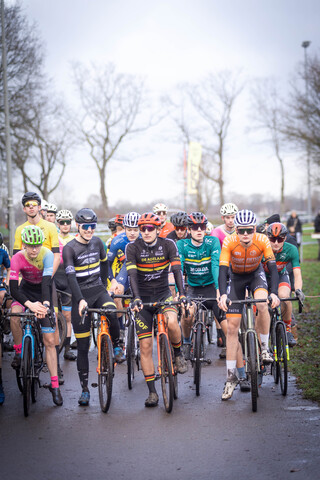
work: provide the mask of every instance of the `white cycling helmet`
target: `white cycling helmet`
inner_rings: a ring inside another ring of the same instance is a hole
[[[134,228],[138,227],[138,221],[141,215],[139,213],[135,212],[129,212],[124,216],[123,223],[123,227]]]
[[[41,208],[39,209],[43,210],[47,210],[48,208],[48,203],[47,201],[42,199],[41,204]]]
[[[243,209],[245,210],[241,210],[236,214],[234,222],[236,227],[253,226],[255,226],[257,222],[255,214],[250,210]]]
[[[238,207],[233,203],[226,203],[221,207],[220,212],[220,214],[223,216],[232,215],[236,215],[238,212]]]
[[[50,213],[57,213],[57,209],[58,210],[56,205],[54,204],[48,204],[47,208],[47,212]]]
[[[158,203],[154,205],[153,209],[153,213],[158,214],[160,212],[166,212],[168,211],[168,207],[164,204],[162,203]]]
[[[210,235],[210,234],[214,227],[212,223],[208,221],[206,228],[206,234],[209,235]]]
[[[64,209],[60,210],[59,210],[56,216],[56,220],[59,222],[61,220],[72,220],[73,218],[72,212],[68,210]]]

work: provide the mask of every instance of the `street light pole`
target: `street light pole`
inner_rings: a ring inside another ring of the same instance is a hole
[[[311,173],[310,150],[310,144],[308,139],[307,141],[306,147],[307,151],[307,206],[308,222],[312,221],[312,213],[311,192]],[[308,93],[308,80],[307,49],[311,43],[310,41],[305,41],[301,43],[304,50],[304,60],[305,78],[306,100],[306,118],[307,134],[309,134],[309,116]]]
[[[8,203],[8,214],[9,244],[9,248],[11,254],[12,252],[14,240],[14,216],[13,205],[12,182],[11,152],[10,126],[9,115],[8,97],[7,76],[6,46],[5,31],[4,6],[4,0],[1,0],[1,19],[2,41],[2,55],[3,77],[4,104],[5,116],[5,134],[6,152],[7,174],[7,185],[8,193],[7,197]]]

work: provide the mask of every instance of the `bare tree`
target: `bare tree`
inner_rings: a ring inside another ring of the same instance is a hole
[[[16,167],[20,170],[23,180],[24,191],[30,190],[30,185],[40,191],[43,197],[48,200],[50,195],[58,186],[63,176],[65,170],[68,151],[74,143],[70,122],[66,115],[62,104],[54,102],[52,99],[43,98],[38,103],[33,105],[24,121],[24,129],[22,137],[16,133],[13,149]]]
[[[231,121],[231,115],[236,100],[243,88],[238,73],[234,74],[228,71],[224,71],[216,74],[211,73],[202,81],[198,85],[186,84],[179,88],[180,92],[183,90],[184,96],[184,102],[188,101],[193,110],[193,114],[188,113],[183,119],[175,114],[173,117],[183,136],[188,132],[188,138],[194,141],[198,141],[202,144],[203,160],[200,167],[201,177],[201,181],[208,180],[218,187],[219,193],[220,204],[224,204],[224,165],[227,135]],[[199,189],[204,189],[201,183]],[[172,100],[171,104],[173,107],[174,103]]]
[[[267,142],[271,144],[280,166],[281,181],[280,194],[280,208],[282,214],[285,210],[285,170],[283,157],[281,153],[286,143],[285,137],[283,133],[284,118],[283,107],[283,101],[280,99],[276,83],[270,79],[264,79],[255,83],[252,92],[252,117],[254,126],[250,128],[261,130],[265,132],[267,136]]]
[[[112,159],[116,158],[120,147],[129,136],[145,130],[151,126],[151,120],[146,120],[138,125],[138,118],[145,110],[144,83],[135,76],[117,73],[114,64],[109,64],[100,69],[96,65],[89,69],[79,64],[73,64],[73,71],[74,82],[81,102],[81,112],[78,116],[77,126],[81,134],[81,140],[86,143],[90,151],[90,155],[98,170],[100,179],[100,192],[102,205],[106,211],[108,207],[107,193],[105,185],[108,162]]]
[[[318,55],[309,58],[307,65],[300,65],[296,75],[291,84],[291,94],[287,111],[287,115],[284,133],[297,149],[297,146],[301,151],[305,151],[307,145],[314,166],[318,169],[319,175],[320,159],[320,59]],[[320,185],[320,176],[318,176],[316,182]],[[308,88],[306,93],[306,84]]]

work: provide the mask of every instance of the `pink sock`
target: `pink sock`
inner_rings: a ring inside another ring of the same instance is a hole
[[[22,344],[21,342],[19,345],[13,345],[14,349],[16,354],[21,354]]]
[[[53,376],[55,377],[51,377],[51,384],[52,388],[59,388],[59,385],[58,376]]]

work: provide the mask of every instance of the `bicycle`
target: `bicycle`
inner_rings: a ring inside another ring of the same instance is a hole
[[[21,355],[21,362],[20,367],[17,371],[18,386],[23,395],[23,407],[25,417],[29,416],[30,406],[30,399],[34,404],[36,401],[39,387],[41,387],[40,380],[40,373],[44,365],[43,350],[44,352],[42,332],[40,323],[35,314],[29,311],[24,312],[8,313],[7,316],[11,316],[20,317],[21,326],[23,333]],[[52,329],[55,325],[55,319],[51,311],[47,312],[50,318]]]
[[[102,412],[106,413],[109,409],[111,402],[113,385],[114,369],[113,346],[109,329],[109,321],[107,317],[108,313],[126,313],[128,310],[112,309],[106,307],[94,308],[85,307],[82,312],[82,317],[80,323],[83,325],[86,314],[98,313],[98,317],[97,321],[100,328],[97,337],[98,359],[98,365],[96,370],[98,374],[98,384],[91,384],[95,387],[98,386],[99,390],[99,399]]]
[[[8,286],[4,283],[0,282],[0,287],[4,288],[5,290],[4,298],[2,303],[0,306],[0,351],[2,356],[3,354],[3,339],[4,335],[6,335],[10,334],[10,323],[9,318],[7,314],[9,310],[7,303],[9,301],[11,306],[11,302],[12,298],[10,294]]]
[[[282,395],[286,397],[288,384],[288,363],[290,359],[288,341],[287,339],[286,326],[282,318],[280,306],[273,309],[269,308],[271,321],[270,326],[270,332],[269,339],[270,349],[274,357],[274,361],[270,368],[274,378],[274,382],[278,384],[280,379],[280,387]],[[303,304],[298,297],[291,297],[287,298],[280,298],[281,301],[299,301],[299,313],[303,312],[302,311]]]
[[[208,298],[196,297],[189,299],[193,302],[196,303],[197,307],[195,315],[195,319],[192,327],[193,347],[191,354],[191,362],[193,366],[194,379],[194,383],[196,386],[196,395],[200,396],[201,372],[202,364],[204,363],[211,364],[211,360],[206,358],[206,339],[209,344],[212,337],[212,333],[209,334],[209,330],[212,329],[212,323],[213,315],[209,317],[208,313],[213,311],[208,309],[203,305],[207,301],[216,301],[216,298]]]
[[[62,291],[56,288],[58,301],[58,306],[57,321],[59,332],[59,352],[60,354],[62,350],[64,345],[67,334],[67,322],[65,317],[62,312],[62,295],[65,295],[71,298],[71,294],[67,293],[69,292]]]
[[[158,375],[156,375],[156,379],[160,379],[163,398],[165,409],[167,413],[171,413],[173,406],[173,400],[178,398],[178,387],[177,372],[175,362],[175,357],[173,352],[173,348],[169,339],[167,322],[165,318],[165,314],[160,311],[161,307],[168,306],[181,305],[181,301],[168,301],[170,302],[160,301],[162,302],[148,303],[144,303],[144,307],[153,307],[159,310],[154,315],[155,328],[154,329],[157,340],[158,370]]]
[[[257,303],[262,303],[267,301],[269,299],[254,299],[251,292],[248,289],[248,294],[244,300],[235,300],[234,303],[243,304],[240,326],[239,337],[244,357],[245,365],[245,370],[248,378],[250,378],[251,388],[252,411],[257,412],[257,399],[259,395],[258,390],[258,375],[261,371],[258,336],[255,329],[253,305]],[[227,304],[231,301],[228,299]]]

